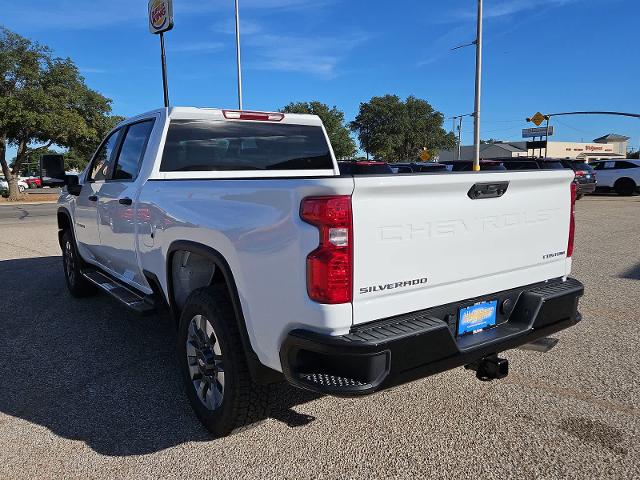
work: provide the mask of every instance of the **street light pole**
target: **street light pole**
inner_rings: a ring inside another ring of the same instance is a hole
[[[477,28],[476,51],[476,69],[475,92],[474,125],[474,154],[473,171],[480,171],[480,121],[481,99],[482,60],[482,42],[483,34],[482,30],[483,24],[483,0],[478,0]]]
[[[240,26],[239,9],[238,0],[235,0],[235,13],[236,35],[237,66],[238,95],[238,104],[239,110],[243,110],[243,103],[242,80],[241,59],[240,36]]]

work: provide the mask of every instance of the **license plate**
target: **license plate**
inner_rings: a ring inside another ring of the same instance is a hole
[[[471,306],[460,309],[459,314],[458,335],[463,335],[471,333],[476,333],[490,327],[494,326],[496,323],[497,300],[492,301],[481,302]]]

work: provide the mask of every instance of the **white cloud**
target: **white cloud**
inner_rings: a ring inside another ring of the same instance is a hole
[[[261,33],[247,37],[246,44],[251,47],[252,57],[256,60],[250,60],[246,67],[258,69],[302,73],[329,78],[333,78],[339,75],[340,65],[353,50],[366,42],[370,37],[363,33],[358,33],[341,36],[336,34],[329,37],[281,35]]]
[[[512,16],[528,10],[539,10],[542,8],[549,8],[560,7],[584,0],[538,0],[534,1],[530,0],[502,0],[485,3],[485,8],[483,14],[485,19],[499,18]],[[468,8],[463,10],[459,9],[452,12],[448,19],[451,20],[467,20],[476,19],[477,12],[475,8]]]

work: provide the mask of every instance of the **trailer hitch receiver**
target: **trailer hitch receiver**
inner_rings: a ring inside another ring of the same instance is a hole
[[[508,374],[508,360],[503,358],[499,358],[496,353],[483,358],[476,362],[465,366],[465,369],[476,371],[476,377],[482,381],[488,381],[505,378]]]

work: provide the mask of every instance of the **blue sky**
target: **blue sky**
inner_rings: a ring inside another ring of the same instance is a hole
[[[356,115],[360,101],[388,93],[425,98],[448,117],[473,111],[474,49],[449,50],[457,45],[473,41],[475,34],[475,0],[407,0],[383,1],[359,0],[240,0],[241,10],[245,109],[274,110],[292,101],[319,100],[343,109],[349,121]],[[518,139],[526,117],[539,110],[545,112],[580,110],[615,110],[640,113],[640,39],[638,28],[640,1],[628,0],[485,0],[485,48],[482,138]],[[53,48],[57,55],[74,59],[91,87],[113,99],[113,112],[127,116],[162,106],[162,95],[158,38],[147,31],[147,0],[0,0],[1,22],[10,29]],[[175,28],[166,35],[171,101],[174,105],[236,107],[235,50],[233,30],[233,0],[174,0]],[[609,131],[628,135],[636,148],[640,143],[640,120],[605,117],[564,117],[555,121],[557,140],[589,141]],[[472,121],[467,118],[462,142],[472,142]]]

